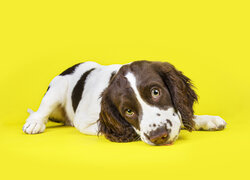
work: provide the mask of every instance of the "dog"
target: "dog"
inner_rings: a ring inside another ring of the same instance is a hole
[[[116,142],[128,142],[141,140],[150,145],[169,145],[176,141],[181,129],[186,129],[190,131],[197,130],[206,130],[211,131],[224,129],[226,126],[226,122],[218,116],[212,116],[204,115],[202,116],[194,115],[193,105],[197,100],[197,95],[190,79],[168,62],[144,61],[136,61],[123,65],[110,65],[106,66],[90,61],[74,65],[63,72],[52,80],[43,98],[39,108],[36,112],[29,110],[30,114],[23,127],[23,131],[28,134],[35,134],[44,132],[48,120],[56,121],[75,127],[82,133],[90,135],[97,135],[101,134],[111,141]]]

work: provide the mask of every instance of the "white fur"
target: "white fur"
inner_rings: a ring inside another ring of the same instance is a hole
[[[202,115],[195,115],[194,119],[193,119],[195,123],[195,130],[219,130],[224,129],[227,124],[222,118],[218,116]]]
[[[148,104],[142,99],[140,94],[137,88],[137,85],[135,75],[130,72],[128,73],[127,73],[125,77],[127,78],[132,88],[136,95],[136,97],[141,106],[142,110],[142,115],[140,123],[140,135],[143,141],[149,144],[154,145],[154,144],[149,141],[145,136],[144,134],[145,132],[148,136],[151,131],[157,130],[156,129],[160,126],[164,126],[162,125],[166,124],[166,119],[169,119],[172,123],[173,126],[171,127],[168,126],[169,129],[171,129],[171,133],[169,135],[170,137],[168,141],[173,141],[174,138],[179,135],[179,131],[181,124],[181,120],[180,120],[178,115],[175,113],[173,108],[170,108],[166,110],[162,110],[155,106],[150,105]],[[157,113],[161,115],[157,117]],[[154,128],[153,124],[157,125]]]
[[[81,132],[87,134],[96,135],[98,131],[96,120],[97,121],[99,116],[100,110],[100,104],[101,100],[100,96],[103,91],[108,85],[109,80],[111,75],[113,71],[118,71],[121,65],[117,65],[103,66],[94,62],[85,62],[76,68],[73,74],[66,75],[62,76],[56,76],[50,84],[50,88],[42,100],[41,104],[37,112],[31,113],[23,127],[23,132],[30,134],[42,133],[45,129],[45,124],[47,123],[48,119],[52,112],[56,110],[58,106],[64,107],[69,121]],[[89,75],[86,80],[82,97],[76,110],[76,112],[73,110],[71,97],[73,89],[83,73],[93,68],[96,68]]]
[[[114,70],[118,71],[120,67],[120,65],[113,65],[109,66],[103,66],[93,71],[89,76],[86,85],[85,83],[84,91],[82,95],[82,99],[79,104],[74,117],[74,126],[81,132],[85,134],[95,135],[98,131],[98,129],[96,121],[98,120],[100,111],[101,111],[101,105],[100,107],[101,100],[100,96],[103,91],[108,85],[111,75]]]
[[[37,112],[35,112],[31,113],[23,127],[23,131],[26,133],[30,134],[34,134],[43,132],[45,129],[45,125],[47,122],[50,115],[54,110],[55,109],[60,105],[64,106],[65,104],[66,90],[64,89],[68,87],[68,82],[64,76],[58,76],[54,78],[50,84],[50,88],[49,90],[44,97]]]
[[[23,131],[28,134],[34,134],[44,132],[49,116],[52,114],[61,114],[56,112],[63,108],[65,111],[69,124],[74,126],[81,132],[85,134],[96,135],[98,131],[97,121],[101,110],[100,104],[101,100],[100,95],[108,85],[112,72],[118,72],[122,65],[115,65],[103,66],[94,62],[86,62],[79,65],[72,74],[61,76],[57,76],[50,82],[50,88],[42,99],[39,109],[35,112],[29,109],[30,116],[27,119],[23,127]],[[169,141],[173,141],[175,137],[178,137],[179,131],[181,124],[181,117],[179,111],[176,115],[173,108],[169,108],[168,110],[162,110],[154,106],[152,106],[143,101],[137,89],[135,75],[129,72],[126,77],[131,85],[142,108],[143,114],[140,121],[140,131],[134,128],[138,134],[140,134],[142,140],[147,143],[153,145],[144,135],[144,133],[149,134],[150,131],[154,131],[158,125],[162,125],[168,118],[172,123],[170,137]],[[197,131],[201,128],[205,130],[217,130],[227,125],[224,120],[217,116],[195,116],[194,120]],[[72,96],[72,92],[76,84],[83,74],[93,68],[95,68],[88,76],[85,82],[84,91],[75,113],[73,109],[71,97]],[[157,112],[162,116],[156,116]],[[151,124],[156,124],[156,127],[155,127]]]

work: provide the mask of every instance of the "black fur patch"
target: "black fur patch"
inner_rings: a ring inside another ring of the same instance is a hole
[[[77,64],[76,64],[73,66],[69,68],[62,72],[59,76],[62,76],[72,74],[79,65],[83,63],[79,63]]]
[[[85,83],[87,76],[96,68],[92,68],[94,69],[91,69],[84,73],[78,81],[75,86],[72,92],[72,97],[71,95],[72,100],[72,104],[74,111],[75,112],[81,99],[82,94],[84,90]]]

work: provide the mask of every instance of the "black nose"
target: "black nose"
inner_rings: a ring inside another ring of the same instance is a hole
[[[157,128],[156,130],[150,132],[148,137],[150,141],[156,145],[160,145],[164,144],[168,140],[170,136],[169,135],[171,131],[171,129],[167,129],[166,124],[165,126]]]

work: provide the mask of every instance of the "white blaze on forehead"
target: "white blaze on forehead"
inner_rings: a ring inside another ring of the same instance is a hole
[[[130,72],[128,73],[127,73],[125,77],[126,77],[130,84],[130,85],[134,92],[138,101],[140,104],[141,105],[143,114],[147,112],[147,111],[151,111],[151,113],[154,108],[155,110],[153,111],[157,112],[157,109],[160,110],[154,106],[151,106],[146,103],[145,102],[141,97],[141,96],[137,88],[136,83],[136,79],[134,75]]]
[[[141,128],[148,128],[149,123],[153,123],[156,119],[159,119],[163,117],[159,117],[155,114],[159,113],[163,115],[167,113],[169,114],[170,112],[171,114],[174,112],[173,108],[169,108],[168,110],[162,110],[155,106],[150,105],[148,104],[142,99],[140,94],[137,88],[136,83],[136,79],[134,75],[130,71],[125,77],[127,78],[130,84],[130,85],[134,92],[138,101],[140,104],[142,109],[142,113],[141,122],[140,121]]]
[[[129,72],[125,76],[130,84],[130,85],[134,92],[139,103],[140,103],[142,110],[142,115],[140,123],[141,134],[142,140],[144,140],[146,143],[151,144],[148,140],[145,140],[144,133],[149,134],[149,132],[156,130],[158,126],[162,126],[167,123],[166,122],[167,119],[171,121],[172,125],[172,127],[168,127],[172,129],[172,130],[170,134],[170,139],[168,140],[173,140],[174,137],[179,134],[180,123],[180,119],[178,115],[175,112],[174,108],[168,108],[167,110],[163,110],[155,106],[147,104],[142,98],[139,92],[137,87],[136,78],[133,73]],[[152,126],[152,124],[158,125],[156,127]],[[157,116],[157,114],[159,114],[162,116]]]

